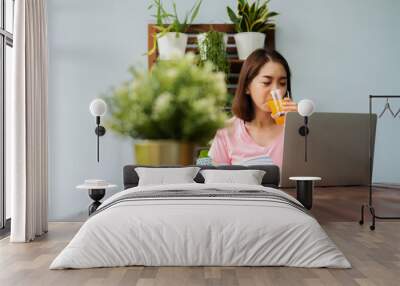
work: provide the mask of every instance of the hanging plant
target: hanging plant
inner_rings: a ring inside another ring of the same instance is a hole
[[[227,57],[225,39],[225,34],[221,32],[213,31],[208,32],[204,33],[198,35],[198,43],[200,58],[200,63],[203,64],[207,61],[212,63],[215,71],[224,72],[227,76],[229,72],[229,63]]]

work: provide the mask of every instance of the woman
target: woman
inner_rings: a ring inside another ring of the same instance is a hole
[[[284,126],[275,123],[275,118],[272,114],[271,110],[266,103],[272,99],[272,90],[279,90],[280,94],[284,96],[283,109],[284,112],[297,111],[297,104],[291,100],[290,94],[291,94],[290,70],[287,62],[281,54],[276,51],[272,51],[263,49],[258,49],[251,54],[243,64],[240,74],[237,89],[233,102],[232,111],[235,116],[228,121],[228,126],[222,129],[218,130],[210,149],[209,154],[214,164],[245,164],[245,161],[260,157],[269,157],[273,164],[277,165],[281,168],[283,156]]]

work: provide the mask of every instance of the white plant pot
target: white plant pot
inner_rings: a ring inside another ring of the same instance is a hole
[[[159,57],[162,60],[168,60],[173,58],[182,57],[184,56],[187,44],[188,35],[183,33],[178,33],[178,38],[176,32],[170,32],[158,38],[157,38]]]
[[[199,47],[205,39],[206,37],[206,33],[201,33],[197,35],[197,40]],[[224,32],[223,39],[225,47],[225,49],[226,49],[228,41],[228,35],[225,33]],[[203,53],[200,52],[200,56],[203,61],[205,59],[202,56]],[[205,53],[208,51],[204,51]],[[200,50],[200,47],[199,48]]]
[[[241,33],[238,33],[234,35],[235,40],[237,48],[238,54],[239,59],[244,60],[255,50],[260,48],[264,48],[265,40],[265,34],[257,32],[245,32]]]

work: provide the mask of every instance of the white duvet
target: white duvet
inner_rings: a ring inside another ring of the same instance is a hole
[[[350,264],[344,256],[313,217],[290,205],[256,198],[207,198],[157,198],[119,202],[106,208],[88,219],[72,240],[50,265],[50,269],[103,267],[135,265],[156,266],[276,266],[351,268]],[[295,199],[281,191],[261,186],[230,184],[193,184],[135,187],[116,194],[106,200],[99,209],[122,196],[134,192],[177,190],[201,190],[212,188],[222,191],[227,190],[262,190],[271,194],[278,194],[298,203]]]

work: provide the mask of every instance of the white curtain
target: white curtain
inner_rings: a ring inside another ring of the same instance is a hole
[[[6,159],[9,170],[9,176],[11,192],[11,231],[10,242],[26,242],[30,241],[46,232],[48,228],[47,209],[48,184],[47,175],[47,109],[48,79],[47,70],[48,66],[47,39],[47,20],[45,0],[15,0],[14,33],[14,45],[13,50],[14,56],[13,89],[10,100],[10,109],[7,113],[8,127],[6,135],[9,143],[6,147],[9,155]]]

